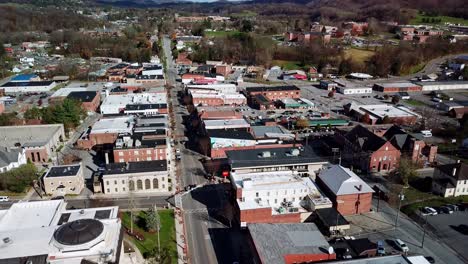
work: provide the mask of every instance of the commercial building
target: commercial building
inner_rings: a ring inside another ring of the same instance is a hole
[[[254,249],[254,263],[273,264],[315,263],[314,262],[336,260],[336,254],[333,249],[319,230],[316,225],[312,223],[294,224],[269,224],[250,224],[248,228]]]
[[[67,98],[77,100],[81,102],[81,105],[83,109],[89,112],[95,112],[98,108],[100,104],[100,95],[98,92],[94,91],[73,91],[68,94]]]
[[[315,179],[316,173],[325,165],[329,163],[320,157],[308,146],[305,147],[299,146],[298,147],[288,148],[280,148],[282,147],[260,149],[242,150],[234,150],[226,152],[231,169],[231,173],[242,174],[246,173],[261,172],[288,171],[294,171],[303,176],[309,176]]]
[[[331,81],[321,80],[319,84],[321,89],[323,89],[329,91],[335,90],[338,86],[338,84],[334,82]]]
[[[338,86],[337,91],[338,89],[338,92],[345,95],[364,94],[371,94],[372,92],[372,88],[370,87],[346,87]]]
[[[118,207],[107,207],[80,209],[66,210],[67,205],[64,200],[24,202],[15,203],[8,209],[0,211],[0,237],[2,237],[2,245],[0,249],[1,263],[36,263],[40,264],[81,263],[119,263],[123,252],[122,244],[123,232],[121,221],[118,217]]]
[[[119,136],[115,143],[115,147],[113,151],[114,161],[119,163],[128,162],[150,161],[155,160],[166,160],[168,152],[167,149],[168,146],[165,131],[160,131],[163,132],[158,134],[148,133],[134,133],[133,135]]]
[[[251,133],[243,129],[240,130],[236,129],[211,129],[208,131],[208,135],[210,138],[210,145],[212,149],[224,148],[229,147],[239,147],[252,146],[257,144],[257,142],[254,138]]]
[[[247,100],[244,95],[237,93],[229,93],[227,94],[209,90],[195,90],[189,89],[189,94],[191,95],[193,104],[197,106],[212,106],[235,105],[247,105]]]
[[[372,193],[374,192],[371,187],[366,184],[360,177],[350,170],[339,165],[332,165],[332,166],[320,172],[320,173],[317,177],[317,182],[322,188],[322,189],[332,201],[337,211],[344,215],[349,215],[370,212],[372,205]]]
[[[300,98],[300,90],[298,87],[294,86],[265,86],[263,87],[250,87],[246,88],[246,93],[248,97],[252,98],[256,96],[257,95],[261,95],[265,96],[268,100],[274,101],[286,98]]]
[[[224,119],[222,120],[229,119],[242,119],[242,114],[233,110],[221,111],[208,111],[203,109],[199,109],[199,113],[201,113],[200,118],[203,120],[215,120]]]
[[[468,89],[468,81],[444,81],[442,82],[417,82],[416,84],[421,86],[422,87],[422,91],[427,91],[448,90],[457,90]]]
[[[240,129],[242,128],[247,129],[246,130],[250,128],[250,124],[244,119],[228,119],[224,120],[204,120],[203,122],[206,130],[215,129],[233,129],[235,128]]]
[[[1,148],[0,146],[0,173],[6,172],[10,170],[18,167],[27,163],[26,153],[25,149],[21,148],[13,148],[7,147]]]
[[[350,115],[356,118],[356,120],[363,120],[367,115],[369,124],[383,123],[385,118],[387,123],[391,123],[401,125],[411,125],[415,124],[420,117],[418,114],[403,106],[397,106],[384,104],[376,105],[356,105],[355,103],[351,103],[344,106],[346,112]]]
[[[89,129],[83,133],[80,137],[77,142],[77,147],[84,149],[91,149],[97,145],[104,145],[108,144],[113,145],[117,138],[119,134],[124,134],[131,135],[135,121],[134,117],[130,116],[122,116],[124,117],[108,118],[103,118],[99,120]]]
[[[276,104],[278,108],[291,109],[311,109],[315,107],[315,104],[309,100],[304,98],[295,99],[289,98],[284,98],[282,99],[277,101]]]
[[[235,192],[235,216],[241,227],[245,227],[250,223],[297,223],[302,222],[310,216],[310,208],[315,206],[314,201],[326,199],[317,188],[310,177],[301,177],[297,172],[289,171],[277,171],[273,172],[265,172],[243,173],[239,174],[232,172],[230,176],[232,185]],[[329,207],[332,203],[328,200]]]
[[[201,85],[189,84],[185,86],[187,90],[193,90],[214,91],[225,94],[237,94],[238,92],[237,88],[235,84],[211,84]]]
[[[38,125],[16,126],[6,126],[0,127],[0,148],[5,147],[12,149],[21,147],[25,149],[26,159],[27,159],[34,163],[44,163],[55,157],[54,153],[62,142],[65,140],[64,124],[50,124],[48,125]]]
[[[102,183],[102,189],[105,194],[112,195],[127,195],[131,192],[136,194],[141,193],[168,193],[171,189],[169,175],[167,169],[167,160],[159,160],[157,161],[147,161],[123,163],[117,163],[107,164],[105,169],[102,173],[101,179]]]
[[[47,195],[58,196],[64,196],[69,194],[73,194],[77,195],[81,193],[85,186],[83,170],[81,163],[72,165],[52,166],[42,178],[43,182],[44,190]]]
[[[375,83],[373,87],[374,90],[381,92],[387,93],[408,92],[417,92],[422,90],[422,86],[409,82],[394,82],[392,83]]]
[[[141,75],[147,75],[151,76],[151,75],[155,76],[157,75],[161,76],[164,75],[163,70],[163,69],[162,65],[152,65],[150,66],[144,67],[141,73]],[[132,73],[127,73],[130,74]]]
[[[456,197],[462,195],[468,195],[468,167],[465,163],[457,162],[457,163],[441,165],[435,168],[433,178],[432,191],[437,194],[441,195],[444,197]]]
[[[5,94],[18,93],[34,93],[45,92],[49,91],[55,87],[56,86],[56,82],[52,81],[35,81],[31,82],[27,81],[29,82],[9,82],[4,84],[0,86],[0,89],[3,89]]]
[[[124,113],[131,114],[154,115],[154,114],[163,113],[163,114],[167,113],[167,102],[166,95],[162,93],[137,93],[133,94],[122,94],[108,95],[104,100],[100,108],[101,114],[105,115],[120,114]]]

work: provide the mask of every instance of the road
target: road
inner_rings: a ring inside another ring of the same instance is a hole
[[[176,148],[180,149],[181,159],[177,164],[178,174],[180,177],[180,185],[181,189],[188,185],[196,185],[196,188],[181,195],[181,203],[185,228],[186,237],[186,241],[188,248],[187,258],[189,263],[198,264],[223,263],[230,263],[238,261],[241,256],[242,252],[241,248],[244,240],[243,236],[239,230],[228,228],[231,224],[224,216],[227,207],[228,211],[232,208],[227,198],[227,191],[231,188],[226,184],[209,184],[205,177],[205,171],[201,162],[202,156],[186,148],[181,144],[177,144]],[[177,139],[185,136],[185,128],[182,122],[183,116],[188,114],[185,108],[181,106],[177,98],[177,92],[182,91],[182,87],[176,83],[177,75],[177,71],[172,58],[170,41],[166,36],[163,40],[163,47],[166,58],[166,79],[168,85],[173,86],[170,90],[169,99],[172,105],[172,111],[176,122],[173,133],[173,137]]]

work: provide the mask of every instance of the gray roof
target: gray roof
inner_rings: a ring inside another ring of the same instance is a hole
[[[19,153],[23,150],[21,149],[10,149],[9,151],[3,148],[1,149],[0,150],[0,167],[4,167],[14,162],[18,162]]]
[[[71,165],[55,166],[51,167],[47,173],[44,177],[52,178],[53,177],[59,177],[76,176],[78,172],[81,167],[81,164],[73,164],[75,165]]]
[[[284,255],[299,254],[328,254],[329,244],[314,223],[302,223],[280,224],[260,224],[249,224],[248,228],[262,263],[275,264],[284,264]]]
[[[332,165],[331,167],[321,172],[318,176],[324,184],[328,187],[330,191],[337,195],[357,194],[370,193],[374,192],[371,187],[364,182],[360,177],[350,170],[339,165]]]
[[[293,148],[289,147],[284,147],[270,148],[246,150],[234,150],[226,152],[228,158],[232,169],[239,168],[270,166],[274,166],[290,164],[300,164],[323,163],[327,161],[320,157],[308,146],[305,147],[297,147]]]
[[[8,126],[0,127],[0,146],[9,147],[15,147],[15,144],[20,143],[24,147],[43,146],[48,143],[53,136],[60,130],[64,131],[63,130],[63,124],[52,124],[48,125],[42,125],[20,126]]]
[[[284,128],[280,126],[251,126],[252,134],[253,134],[255,138],[276,138],[280,136],[281,135],[293,135],[293,134]]]

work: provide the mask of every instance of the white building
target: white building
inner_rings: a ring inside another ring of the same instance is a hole
[[[2,173],[18,167],[27,163],[26,153],[25,149],[21,148],[17,148],[3,147],[5,148],[0,148],[0,173]]]
[[[237,94],[238,92],[237,86],[234,84],[216,84],[198,85],[190,84],[186,86],[187,89],[194,90],[212,90],[226,94]]]
[[[132,116],[120,116],[122,117],[110,118],[103,118],[96,122],[93,126],[91,130],[90,134],[104,134],[108,133],[119,134],[131,134],[134,126],[135,121]]]
[[[371,94],[372,92],[372,87],[346,87],[338,86],[337,88],[338,92],[345,95],[362,94]]]
[[[75,165],[70,165],[52,166],[43,177],[43,182],[44,190],[48,195],[59,196],[64,196],[68,194],[72,194],[77,195],[81,193],[85,186],[85,183],[83,171],[81,164],[73,164]]]
[[[433,179],[432,191],[437,194],[441,195],[444,197],[455,197],[463,195],[468,195],[468,165],[458,162],[458,163],[442,165],[435,168],[434,172]]]
[[[162,65],[152,65],[154,66],[145,67],[142,71],[142,75],[151,76],[159,76],[164,74]]]
[[[153,194],[170,192],[169,179],[169,175],[167,169],[167,160],[158,160],[156,161],[144,161],[140,162],[118,163],[108,164],[102,175],[102,180],[103,192],[108,195],[127,195],[131,192],[136,194],[141,193],[149,193]]]
[[[54,88],[57,84],[53,81],[33,81],[31,82],[9,82],[0,86],[0,89],[3,89],[6,94],[15,93],[30,93],[45,92],[49,91]]]
[[[422,91],[427,91],[448,90],[457,90],[468,89],[468,81],[447,81],[445,82],[418,82],[417,84],[421,86],[422,87]]]
[[[107,207],[67,210],[65,200],[52,200],[48,201],[21,202],[15,203],[8,209],[0,211],[0,263],[47,263],[54,264],[77,263],[118,263],[123,254],[121,221],[118,217],[118,207]]]
[[[166,94],[162,93],[135,93],[131,94],[125,94],[107,95],[100,107],[101,111],[101,114],[105,115],[108,114],[120,114],[124,112],[128,105],[145,105],[151,104],[166,105],[167,109],[167,101]]]

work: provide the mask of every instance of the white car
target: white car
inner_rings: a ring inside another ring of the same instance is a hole
[[[431,215],[437,215],[438,214],[437,210],[433,209],[435,208],[429,207],[425,207],[425,208],[430,214]]]
[[[405,253],[408,253],[409,252],[409,248],[408,247],[403,241],[399,239],[395,239],[394,241],[398,248]]]

